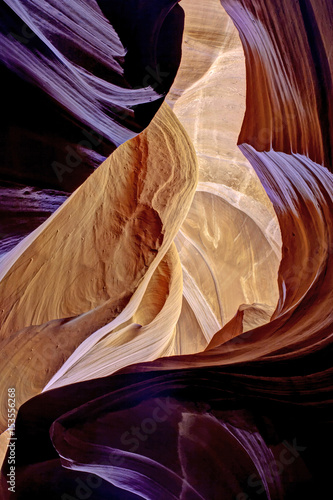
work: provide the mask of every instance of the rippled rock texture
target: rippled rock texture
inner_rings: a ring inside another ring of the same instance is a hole
[[[8,492],[9,450],[4,460],[1,478],[2,498],[86,498],[220,500],[323,498],[329,497],[331,464],[325,453],[332,445],[332,217],[332,41],[333,6],[328,0],[221,0],[205,0],[159,1],[108,2],[89,0],[74,2],[7,1],[3,7],[4,74],[47,104],[35,119],[40,128],[33,131],[34,142],[43,145],[42,136],[72,147],[65,162],[58,172],[71,179],[71,191],[85,179],[83,162],[73,167],[80,143],[73,132],[90,134],[90,157],[102,160],[101,146],[107,158],[52,215],[10,251],[4,244],[0,275],[1,409],[1,446],[4,455],[8,440],[7,389],[15,386],[18,411],[15,427],[15,493]],[[15,142],[20,136],[29,141],[27,114],[4,151],[32,155]],[[47,161],[40,155],[31,179],[36,187]],[[32,29],[28,44],[13,35],[23,23]],[[35,211],[33,188],[28,188],[27,214]],[[53,196],[37,195],[43,207],[55,206]],[[10,188],[4,183],[3,209],[7,214]],[[5,236],[20,238],[7,223]],[[12,198],[21,200],[23,191],[15,189]]]

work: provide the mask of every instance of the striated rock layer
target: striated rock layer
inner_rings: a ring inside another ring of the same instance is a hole
[[[170,246],[189,208],[197,182],[197,165],[195,155],[186,133],[168,106],[165,103],[145,132],[118,148],[54,214],[2,260],[1,301],[1,359],[10,358],[10,362],[2,365],[2,379],[16,387],[17,405],[40,391],[76,348],[87,338],[85,343],[70,364],[81,362],[77,367],[78,375],[73,381],[81,380],[87,365],[89,378],[103,374],[103,365],[100,357],[104,355],[107,374],[129,363],[128,343],[132,341],[135,354],[134,361],[154,359],[168,351],[173,342],[173,331],[180,312],[182,286],[180,264],[174,250]],[[162,313],[164,301],[171,301],[172,312],[167,321],[161,321],[165,327],[154,335],[154,318]],[[2,431],[6,421],[6,395],[3,394]],[[158,301],[149,300],[157,286],[160,281]],[[93,368],[90,349],[96,352],[96,373]],[[117,355],[115,345],[121,350]],[[93,348],[100,339],[104,340]]]
[[[252,321],[244,322],[244,330],[268,322],[278,302],[278,288],[277,277],[281,254],[281,238],[277,219],[273,207],[254,170],[236,145],[245,110],[245,88],[246,84],[244,54],[238,33],[229,16],[221,6],[214,1],[199,2],[186,0],[181,3],[185,11],[185,24],[182,61],[175,81],[166,99],[173,105],[173,110],[188,132],[197,153],[199,165],[199,184],[188,216],[176,238],[176,242],[183,268],[184,284],[184,297],[183,312],[177,325],[180,337],[185,338],[187,329],[189,336],[188,347],[184,354],[197,352],[197,341],[205,348],[213,335],[235,315],[239,307],[252,308]],[[190,308],[192,320],[188,319]],[[195,334],[198,340],[193,342]]]
[[[68,193],[45,189],[41,189],[31,186],[26,186],[16,183],[1,182],[0,187],[0,258],[7,253],[18,244],[21,240],[45,221],[68,197]]]
[[[9,96],[3,108],[0,174],[2,179],[73,192],[116,147],[133,137],[147,126],[160,106],[174,79],[180,60],[181,37],[183,26],[183,13],[176,0],[162,0],[154,7],[154,2],[120,0],[112,3],[99,0],[73,2],[69,0],[61,2],[54,0],[34,1],[5,0],[0,7],[0,63],[2,71],[4,95]],[[145,19],[145,30],[140,29],[141,19]]]

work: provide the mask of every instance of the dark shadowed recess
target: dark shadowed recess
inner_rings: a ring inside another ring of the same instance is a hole
[[[184,25],[184,10],[177,4],[179,0],[161,0],[157,1],[145,0],[120,0],[116,1],[104,0],[97,0],[99,6],[118,34],[123,45],[128,50],[124,64],[124,77],[135,87],[150,85],[161,95],[165,96],[169,90],[175,78],[181,59],[181,48]],[[161,105],[164,99],[138,106],[135,111],[135,117],[138,122],[146,126]]]
[[[141,442],[136,454],[151,457],[173,470],[181,477],[183,470],[180,466],[177,446],[179,429],[184,414],[191,413],[196,418],[211,418],[225,425],[230,425],[249,436],[258,431],[280,465],[279,476],[283,485],[283,498],[288,500],[320,498],[329,491],[329,462],[324,451],[333,445],[330,420],[331,406],[318,410],[295,396],[289,391],[284,402],[266,398],[264,390],[260,393],[260,376],[257,380],[257,389],[244,383],[244,378],[264,372],[267,364],[256,363],[251,369],[247,364],[238,365],[237,374],[234,367],[193,369],[173,371],[158,371],[147,373],[128,373],[124,370],[112,376],[80,383],[47,392],[32,399],[23,405],[19,411],[16,424],[16,470],[17,494],[7,497],[5,480],[8,469],[5,462],[1,477],[4,498],[22,499],[32,491],[36,500],[42,499],[47,491],[49,500],[59,498],[59,494],[69,492],[74,498],[79,479],[86,485],[92,481],[91,474],[63,468],[50,438],[51,431],[53,441],[63,446],[70,446],[71,435],[79,439],[78,449],[73,451],[73,456],[86,463],[99,463],[99,449],[95,457],[84,455],[86,442],[105,445],[128,451],[128,442],[121,439],[125,431],[131,431],[133,425],[140,427],[146,417],[151,417],[156,401],[162,401],[167,413],[166,421],[157,424],[157,431]],[[215,486],[215,492],[228,500],[235,498],[227,490],[244,492],[244,498],[262,499],[267,498],[260,485],[260,481],[254,477],[247,454],[240,449],[238,460],[243,469],[242,474],[253,479],[242,481],[237,477],[238,485],[234,483],[235,479],[221,468],[219,473],[228,484],[219,491]],[[205,449],[193,450],[194,461],[193,474],[196,468],[206,471],[208,484],[199,484],[198,489],[206,500],[212,500],[208,492],[210,477]],[[111,492],[114,499],[137,498],[128,493],[113,487],[103,480],[98,480],[99,487],[93,490],[93,499],[102,500]],[[224,435],[222,448],[216,443],[216,458],[227,466],[231,457]],[[167,444],[164,448],[153,445],[153,439],[164,439]],[[272,379],[283,370],[283,366],[276,367],[271,374]],[[153,478],[163,484],[163,470],[160,477]],[[195,485],[195,476],[186,478]],[[52,423],[58,420],[59,424],[52,430]],[[207,429],[208,435],[214,435],[213,429]],[[119,458],[115,457],[113,465],[117,466]],[[185,499],[199,498],[190,494]],[[313,356],[312,363],[320,361]],[[130,407],[135,408],[133,417]],[[240,444],[235,440],[233,447]]]
[[[91,133],[91,128],[81,124],[71,116],[68,112],[41,90],[29,83],[1,65],[1,73],[3,104],[2,111],[0,149],[1,154],[0,165],[0,178],[5,181],[19,183],[40,188],[56,189],[60,191],[73,192],[91,174],[104,158],[110,155],[115,148],[107,139],[94,136],[95,142],[93,150],[80,150],[78,144],[82,141],[86,140]],[[67,167],[67,158],[70,153],[72,163],[68,163],[68,170],[58,176],[53,167],[54,163]]]

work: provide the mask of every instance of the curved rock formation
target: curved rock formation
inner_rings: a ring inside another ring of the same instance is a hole
[[[192,343],[193,332],[205,343],[209,342],[214,334],[234,316],[240,306],[258,311],[253,316],[253,326],[268,322],[278,302],[277,274],[281,256],[281,244],[279,227],[273,207],[253,168],[238,149],[236,144],[245,110],[245,69],[244,56],[238,33],[227,13],[215,1],[198,2],[185,0],[182,4],[185,11],[185,24],[182,62],[177,76],[168,98],[173,105],[173,111],[185,126],[195,147],[199,163],[199,184],[192,206],[176,240],[182,264],[184,277],[185,325],[181,316],[177,326],[184,337],[188,319],[187,306],[191,308],[197,324],[191,331],[187,354],[197,352],[196,345]],[[251,327],[248,315],[246,330]],[[260,313],[264,307],[267,314]]]
[[[170,300],[177,302],[177,293],[182,291],[180,266],[173,250],[164,264],[160,263],[168,250],[190,206],[197,181],[197,165],[195,155],[186,133],[168,106],[164,105],[146,130],[140,135],[118,148],[54,214],[2,260],[1,301],[1,345],[3,360],[12,353],[10,363],[3,366],[3,377],[17,387],[17,400],[18,404],[40,391],[73,351],[87,338],[86,344],[81,348],[86,353],[101,339],[105,339],[111,348],[139,335],[140,325],[128,326],[128,321],[149,325],[160,312],[157,304],[140,313],[140,304],[147,287],[156,287],[154,280],[165,280],[165,286],[175,287],[170,283],[178,278],[178,284]],[[161,345],[153,350],[154,356],[145,351],[146,342],[141,348],[139,359],[154,359],[164,353],[172,339],[173,330],[178,317],[173,304],[175,316],[161,336]],[[118,356],[108,358],[106,375],[115,370],[117,366],[112,367]],[[118,332],[110,343],[104,336],[112,333],[116,327]],[[106,352],[103,341],[96,349]],[[78,352],[71,365],[83,356]],[[3,406],[3,426],[7,409]],[[148,282],[157,268],[152,283]],[[90,378],[95,374],[87,370]],[[121,361],[121,366],[126,366],[127,362]],[[2,403],[6,405],[5,394]],[[148,297],[152,292],[147,288]]]
[[[261,1],[243,1],[223,0],[223,4],[237,26],[243,43],[247,64],[247,103],[245,120],[239,139],[239,144],[248,143],[260,152],[270,150],[308,155],[315,163],[324,164],[329,168],[332,163],[331,149],[332,139],[332,105],[329,97],[332,89],[332,69],[330,20],[332,15],[330,2],[326,0],[315,2],[308,0],[291,4],[285,0],[280,1],[276,6],[266,5]],[[284,25],[283,34],[275,27]],[[260,80],[260,92],[256,91]]]
[[[159,1],[154,8],[154,2],[120,0],[111,4],[102,0],[79,2],[48,0],[43,2],[7,0],[1,6],[0,42],[1,50],[0,62],[3,69],[4,94],[12,97],[3,109],[1,176],[7,180],[69,191],[76,189],[116,147],[133,137],[147,126],[162,103],[179,67],[183,14],[176,0]],[[145,31],[135,24],[141,19],[145,19]],[[178,35],[170,37],[170,30]]]

